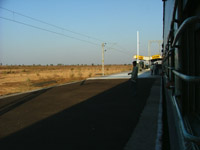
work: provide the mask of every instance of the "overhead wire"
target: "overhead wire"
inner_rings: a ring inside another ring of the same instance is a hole
[[[128,51],[125,52],[123,48],[123,51],[120,49],[112,47],[117,45],[117,43],[111,43],[113,44],[109,47],[108,48],[108,49],[112,49],[117,51],[126,55],[133,55]]]
[[[132,53],[130,51],[123,47],[118,44],[116,44],[117,48],[118,46],[119,48],[124,50],[128,52],[128,53]]]
[[[133,55],[131,53],[127,53],[119,49],[111,47],[108,47],[108,49],[112,49],[125,55],[129,55],[127,56]]]
[[[1,9],[5,10],[10,12],[24,17],[38,22],[51,26],[65,31],[71,32],[71,33],[86,37],[92,39],[99,41],[104,42],[103,40],[97,38],[84,34],[73,31],[59,26],[49,23],[46,22],[39,19],[28,16],[17,12],[12,10],[10,10],[6,8],[0,6]]]
[[[86,42],[90,44],[99,46],[99,44],[88,41],[74,37],[66,35],[65,34],[56,32],[51,30],[45,29],[40,27],[25,23],[11,19],[4,17],[0,16],[0,18],[5,20],[13,22],[27,26],[41,30],[52,33],[63,36],[77,40],[84,42]],[[123,51],[112,47],[108,47],[108,49],[111,49],[116,50],[116,51],[126,55],[130,56],[131,54],[126,53]]]
[[[59,35],[74,39],[84,42],[86,42],[94,45],[98,45],[99,47],[99,44],[88,41],[81,39],[75,37],[69,36],[65,34],[57,32],[43,28],[29,24],[18,21],[4,17],[0,16],[0,18],[6,20],[14,22],[20,24],[34,28],[45,31]]]
[[[0,6],[0,10],[1,9],[11,12],[11,13],[19,15],[30,19],[47,25],[60,29],[66,31],[79,35],[92,39],[99,41],[104,42],[103,40],[93,37],[89,36],[85,34],[79,33],[71,30],[65,29],[67,28],[60,27],[56,25],[49,23],[46,22],[39,19],[34,18],[17,12]],[[27,26],[41,30],[52,33],[63,36],[70,38],[75,39],[80,41],[89,43],[93,45],[98,45],[99,47],[99,44],[85,40],[71,36],[69,36],[65,34],[57,32],[47,29],[43,28],[33,25],[29,24],[19,21],[18,21],[8,18],[0,16],[0,18],[5,20],[13,22]],[[132,54],[124,52],[124,49],[123,51],[120,49],[115,48],[111,47],[108,47],[108,49],[112,49],[121,53],[129,56],[132,55]]]

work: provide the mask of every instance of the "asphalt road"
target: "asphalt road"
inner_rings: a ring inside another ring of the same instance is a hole
[[[144,107],[152,86],[156,78],[140,78],[138,86],[138,92],[137,96],[132,96],[128,79],[94,80],[89,80],[85,82],[81,82],[48,89],[6,98],[0,100],[0,146],[18,146],[21,144],[27,144],[31,145],[44,144],[46,148],[52,148],[52,145],[58,145],[68,150],[85,150],[122,150],[130,137],[136,126],[141,113]]]

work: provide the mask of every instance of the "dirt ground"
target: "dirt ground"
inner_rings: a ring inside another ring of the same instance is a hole
[[[102,74],[102,66],[100,65],[74,65],[72,66],[0,66],[0,96],[15,93],[19,93],[51,86],[57,85],[70,82],[83,80],[87,78],[97,76],[101,76]],[[105,75],[131,70],[131,65],[105,65]]]

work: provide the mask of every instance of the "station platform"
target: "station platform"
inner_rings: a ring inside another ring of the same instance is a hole
[[[151,76],[149,70],[144,71],[139,73],[138,88],[138,94],[136,97],[131,95],[128,72],[112,76],[93,79],[89,79],[85,81],[53,87],[46,89],[4,98],[0,99],[0,146],[5,146],[9,147],[11,145],[17,147],[21,144],[33,145],[42,144],[49,148],[56,145],[71,150],[80,150],[84,149],[91,150],[145,150],[161,149],[161,144],[160,139],[162,134],[161,113],[162,114],[160,96],[161,76]]]
[[[152,86],[150,94],[148,98],[145,106],[140,116],[139,122],[138,123],[132,134],[125,147],[124,146],[124,150],[156,150],[161,150],[162,146],[162,141],[161,143],[162,137],[162,103],[160,93],[161,95],[161,76],[157,75],[151,75],[150,70],[148,69],[142,71],[138,73],[138,77],[139,79],[146,78],[152,78],[156,79],[156,80]],[[96,78],[89,78],[92,79],[130,79],[130,74],[129,76],[127,71],[122,73]]]
[[[125,150],[161,150],[162,148],[162,109],[161,90],[161,77],[159,76],[154,76],[150,75],[150,72],[145,72],[147,73],[141,74],[140,78],[157,78],[152,87],[151,90],[150,94],[148,98],[145,106],[140,116],[139,122],[138,123],[124,149]]]

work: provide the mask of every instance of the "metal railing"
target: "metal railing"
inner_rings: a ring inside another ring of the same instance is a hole
[[[174,70],[174,67],[168,67],[169,70]]]
[[[164,59],[162,60],[164,61],[169,57],[169,53],[175,50],[176,45],[175,45],[182,35],[187,28],[189,26],[193,24],[200,23],[200,17],[198,16],[193,16],[191,17],[190,17],[186,19],[185,20],[178,29],[175,35],[174,39],[172,43],[172,47],[167,53]]]
[[[165,61],[167,59],[171,52],[175,50],[175,48],[171,48],[171,49],[167,51],[165,58],[162,60]]]
[[[169,51],[167,51],[165,58],[164,57],[163,61],[166,61],[168,57],[169,57],[171,52],[175,50],[176,47],[179,47],[179,45],[176,45],[176,44],[183,34],[187,28],[191,25],[198,23],[200,23],[200,17],[198,16],[194,16],[187,18],[181,25],[178,29],[174,37],[174,39],[172,43],[171,48]],[[198,144],[199,146],[200,142],[200,137],[198,136],[193,135],[193,134],[188,132],[186,125],[185,127],[185,122],[183,117],[180,111],[180,109],[177,102],[176,98],[177,97],[173,95],[172,98],[173,103],[175,107],[180,125],[180,128],[184,138],[188,141],[194,142]],[[176,70],[173,67],[167,66],[167,69],[171,71],[175,75],[179,78],[187,82],[200,82],[200,76],[196,76],[188,75],[182,73]]]
[[[180,127],[183,135],[186,140],[197,143],[200,143],[200,137],[192,135],[193,134],[188,133],[188,132],[184,124],[184,121],[180,111],[179,107],[177,103],[176,96],[172,96],[174,97],[172,99],[175,106],[175,107],[178,117],[180,123]]]
[[[186,30],[188,26],[193,24],[200,23],[200,17],[196,16],[191,16],[193,17],[190,17],[186,19],[185,20],[178,29],[175,35],[172,45],[172,47],[175,47],[176,42],[178,41],[185,30],[185,28]]]
[[[182,35],[187,28],[189,26],[193,24],[200,23],[200,17],[198,16],[194,16],[190,17],[186,19],[185,20],[178,29],[176,33],[172,44],[172,48],[168,51],[166,57],[165,56],[164,61],[169,57],[169,53],[175,50],[176,45],[175,45]],[[194,76],[186,75],[175,70],[173,69],[175,68],[169,67],[167,68],[171,70],[172,70],[173,73],[180,78],[188,82],[199,82],[200,80],[200,76]]]
[[[200,80],[200,76],[192,76],[186,75],[175,70],[172,70],[173,73],[180,78],[188,82],[199,82]]]

